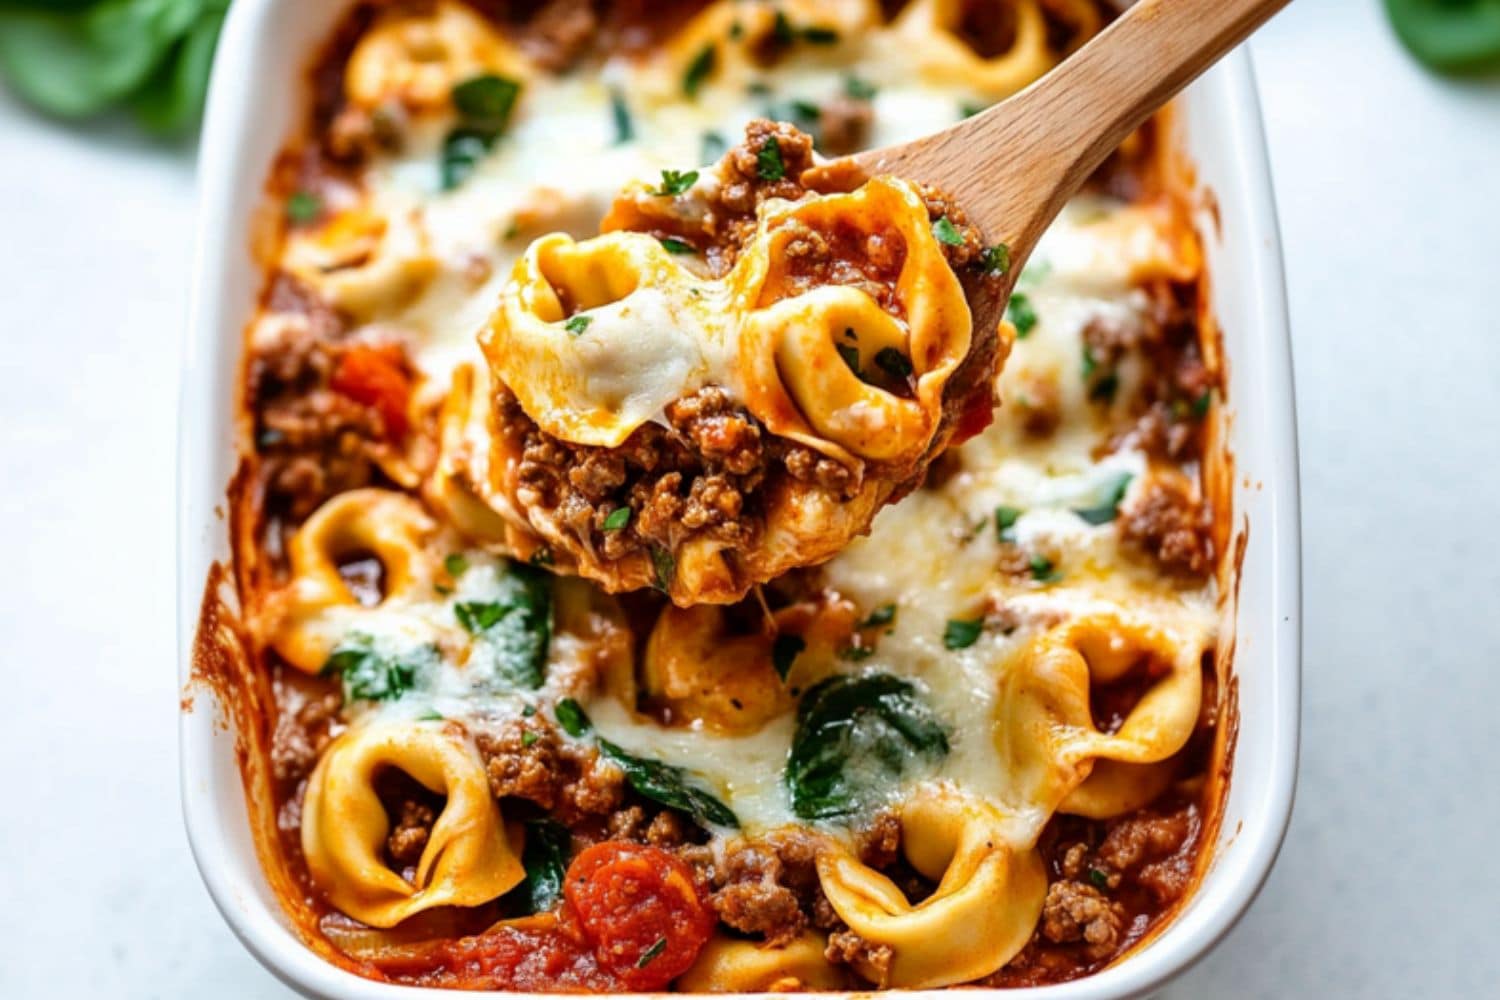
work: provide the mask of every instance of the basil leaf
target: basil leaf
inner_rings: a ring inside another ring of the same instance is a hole
[[[204,10],[187,34],[171,51],[156,72],[131,99],[131,108],[136,118],[147,130],[163,135],[178,133],[195,123],[201,115],[215,51],[225,12],[224,8],[213,9],[216,5],[206,4]]]
[[[571,856],[572,836],[568,828],[551,819],[535,819],[524,822],[525,837],[521,860],[525,873],[525,880],[507,894],[505,901],[510,912],[530,915],[553,910],[562,902],[565,873]]]
[[[946,622],[943,638],[943,644],[947,650],[957,650],[967,648],[976,642],[983,630],[983,618],[977,618],[968,620],[959,620],[951,619]]]
[[[856,626],[859,628],[877,627],[892,624],[896,614],[896,604],[892,602],[881,605],[872,610],[870,614]]]
[[[1119,505],[1123,499],[1133,478],[1131,473],[1122,473],[1114,482],[1102,503],[1086,508],[1075,508],[1073,512],[1088,523],[1097,526],[1113,521],[1117,517]]]
[[[460,602],[454,605],[455,615],[462,626],[477,639],[492,660],[500,680],[508,686],[536,689],[543,683],[552,630],[551,594],[548,574],[519,564],[511,564],[499,579],[498,594],[493,600]]]
[[[834,819],[869,810],[878,804],[885,789],[895,782],[913,763],[939,760],[949,752],[947,733],[911,682],[886,674],[860,676],[839,675],[825,679],[808,691],[799,704],[797,727],[784,774],[794,813],[802,819]]]
[[[711,825],[738,828],[739,822],[735,814],[712,794],[692,782],[684,768],[662,762],[634,756],[609,740],[600,738],[597,745],[606,757],[621,767],[630,786],[640,795],[666,806],[687,813],[701,826]]]
[[[694,58],[685,71],[682,84],[684,95],[695,99],[703,83],[712,72],[717,62],[717,50],[715,45],[711,42],[704,46]]]
[[[444,139],[440,162],[440,182],[442,190],[452,190],[463,184],[489,152],[498,136],[495,132],[467,127],[459,127],[450,131]]]
[[[682,172],[664,168],[661,172],[661,184],[653,193],[659,196],[675,196],[686,192],[699,179],[699,171],[691,170]]]
[[[377,651],[370,636],[356,632],[347,637],[336,646],[320,671],[320,677],[337,675],[341,678],[344,701],[391,701],[399,698],[426,678],[437,665],[438,653],[434,647],[424,646],[398,657]]]
[[[1397,36],[1414,56],[1428,66],[1439,71],[1458,73],[1476,72],[1500,66],[1500,4],[1492,0],[1385,0],[1385,9]]]
[[[451,94],[452,105],[470,127],[487,130],[498,134],[508,123],[521,89],[519,81],[493,74],[482,74],[463,81],[453,87]]]
[[[87,117],[107,110],[145,86],[172,56],[174,47],[191,31],[205,12],[222,18],[224,0],[106,0],[82,10],[0,10],[0,72],[20,96],[47,113],[70,118]],[[198,66],[190,67],[183,85],[192,85],[198,74]]]
[[[571,737],[579,738],[592,730],[592,723],[578,702],[569,696],[558,700],[554,706],[554,716],[562,729]]]
[[[894,379],[905,380],[913,374],[913,367],[911,361],[895,347],[883,347],[875,356],[874,361],[879,368]]]
[[[697,253],[696,247],[686,241],[675,237],[665,236],[659,238],[659,242],[668,253],[680,255]]]

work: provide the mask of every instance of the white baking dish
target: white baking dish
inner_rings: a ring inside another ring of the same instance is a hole
[[[1213,308],[1222,327],[1228,379],[1227,438],[1234,458],[1234,525],[1248,534],[1233,626],[1237,646],[1231,670],[1238,683],[1239,728],[1232,780],[1212,866],[1194,896],[1162,933],[1109,969],[1073,983],[1006,993],[1006,998],[1114,998],[1140,995],[1157,988],[1206,953],[1248,906],[1271,868],[1289,818],[1294,789],[1298,737],[1300,624],[1299,523],[1292,379],[1278,232],[1249,56],[1241,50],[1193,86],[1180,101],[1184,145],[1202,183],[1216,195],[1220,224],[1205,231]],[[200,155],[200,208],[190,322],[184,351],[179,468],[179,666],[181,683],[189,688],[193,635],[209,565],[228,558],[228,527],[221,515],[235,463],[235,414],[243,331],[263,279],[251,257],[249,229],[272,159],[305,114],[304,67],[343,9],[342,3],[300,3],[293,0],[235,0],[219,45]],[[188,835],[205,884],[231,927],[253,954],[286,983],[310,995],[333,997],[452,997],[445,992],[373,983],[326,963],[296,938],[261,872],[252,843],[234,741],[210,689],[193,690],[193,707],[181,715],[182,790]]]

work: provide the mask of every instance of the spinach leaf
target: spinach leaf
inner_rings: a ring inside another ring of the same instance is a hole
[[[882,788],[897,779],[913,762],[941,760],[950,750],[946,731],[910,681],[879,673],[861,676],[838,675],[817,683],[802,699],[798,711],[798,724],[784,775],[795,814],[804,819],[835,819],[863,811],[876,805]]]
[[[129,101],[147,128],[172,130],[191,121],[200,109],[213,49],[228,0],[104,0],[98,3],[11,4],[0,10],[0,72],[19,95],[47,113],[70,118],[88,117]]]
[[[591,721],[577,701],[570,697],[565,697],[557,701],[554,707],[554,715],[558,723],[569,736],[579,738],[592,729]]]
[[[692,782],[686,770],[671,764],[634,756],[610,741],[600,738],[597,742],[602,753],[622,768],[631,787],[639,794],[661,804],[687,813],[699,824],[738,828],[739,822],[735,814],[712,794]]]
[[[433,646],[423,646],[398,657],[375,650],[371,636],[355,632],[339,643],[323,666],[320,676],[339,675],[342,681],[344,701],[388,701],[398,699],[407,691],[418,685],[437,666],[438,654]]]
[[[553,820],[543,818],[525,821],[525,841],[521,859],[525,873],[525,880],[508,893],[506,900],[512,912],[532,914],[550,911],[558,906],[563,896],[563,883],[571,852],[571,834],[568,828]]]
[[[477,638],[491,657],[500,680],[510,686],[534,690],[542,685],[552,630],[552,608],[548,574],[521,564],[511,564],[500,577],[496,595],[493,600],[457,602],[454,606],[455,615],[464,629]]]
[[[1124,497],[1133,478],[1131,473],[1121,473],[1109,489],[1103,502],[1086,508],[1075,508],[1073,512],[1089,524],[1097,526],[1113,521],[1118,516],[1118,508]]]
[[[461,123],[447,134],[443,143],[440,165],[440,182],[443,190],[451,190],[461,185],[472,173],[493,148],[506,127],[522,87],[517,81],[492,74],[482,74],[455,85],[451,93],[451,100],[460,117]]]

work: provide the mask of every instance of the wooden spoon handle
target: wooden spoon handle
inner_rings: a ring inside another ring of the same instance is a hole
[[[986,235],[1008,243],[1019,266],[1066,200],[1123,139],[1169,99],[1290,0],[1139,0],[1124,14],[1062,64],[1016,96],[930,139],[861,155],[857,160],[867,173],[889,173],[923,180],[954,194]]]

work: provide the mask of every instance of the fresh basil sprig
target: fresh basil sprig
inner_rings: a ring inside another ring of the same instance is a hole
[[[121,107],[131,111],[144,128],[163,134],[178,133],[195,122],[201,112],[214,50],[229,0],[103,0],[67,3],[30,1],[0,6],[0,75],[17,94],[46,113],[69,119],[87,118]]]

